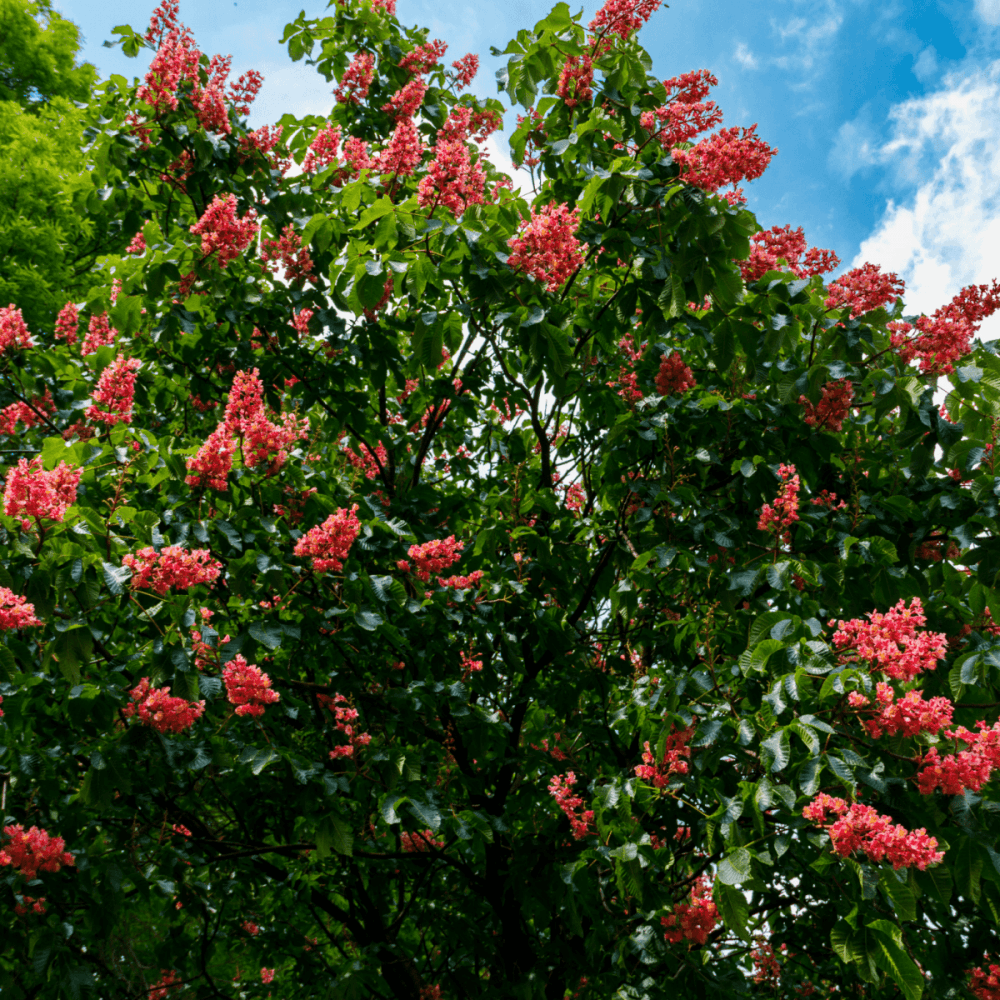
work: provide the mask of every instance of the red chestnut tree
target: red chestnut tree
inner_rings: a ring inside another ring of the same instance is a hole
[[[0,581],[1,988],[4,998],[554,998],[774,996],[998,997],[1000,693],[1000,475],[996,474],[1000,359],[976,331],[1000,303],[1000,285],[967,287],[931,316],[907,315],[898,278],[870,264],[824,283],[839,261],[788,226],[762,231],[741,194],[777,152],[751,128],[725,127],[704,69],[659,80],[636,36],[660,0],[610,0],[588,25],[562,5],[509,44],[499,94],[522,109],[510,143],[532,180],[517,191],[486,155],[506,104],[467,95],[479,62],[397,22],[393,0],[349,0],[285,30],[291,58],[307,56],[335,89],[330,114],[249,130],[244,119],[261,81],[201,52],[166,0],[143,35],[117,28],[126,53],[153,52],[143,79],[104,81],[85,112],[95,207],[134,222],[125,254],[100,258],[89,297],[30,327],[16,302],[0,310],[4,479]]]

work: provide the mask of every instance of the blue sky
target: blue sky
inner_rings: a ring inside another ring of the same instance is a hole
[[[930,311],[968,283],[1000,276],[1000,0],[771,0],[767,4],[733,0],[676,0],[653,17],[640,36],[661,79],[704,66],[720,78],[715,97],[726,114],[726,126],[758,124],[758,133],[780,150],[765,176],[747,187],[749,203],[764,227],[788,223],[803,226],[809,243],[835,250],[847,266],[867,259],[898,272],[908,281],[908,305]],[[254,66],[266,75],[251,121],[270,123],[286,112],[323,114],[331,104],[330,87],[308,67],[290,62],[278,42],[284,26],[303,6],[272,0],[181,0],[181,14],[205,52],[232,54],[235,73]],[[519,27],[531,25],[548,11],[550,0],[505,0],[487,5],[456,0],[397,0],[402,23],[424,25],[449,44],[449,59],[471,51],[480,54],[483,66],[472,88],[483,94],[495,93],[492,74],[501,61],[488,56],[490,44],[502,48]],[[105,75],[115,71],[133,76],[145,67],[100,44],[123,21],[143,29],[154,4],[147,0],[56,0],[56,7],[83,27],[85,55]],[[306,14],[320,16],[326,4],[305,0]],[[989,322],[983,333],[1000,336],[999,315]],[[583,9],[588,21],[599,4],[588,0]]]

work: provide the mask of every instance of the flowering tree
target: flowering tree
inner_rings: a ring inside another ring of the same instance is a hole
[[[840,995],[882,997],[998,996],[1000,643],[997,441],[1000,359],[975,333],[1000,303],[1000,285],[965,288],[932,316],[907,316],[899,279],[870,264],[823,284],[839,261],[787,226],[761,231],[741,193],[776,153],[752,128],[723,127],[707,70],[659,81],[636,37],[659,0],[610,0],[586,26],[563,5],[510,44],[499,90],[523,109],[511,148],[535,184],[518,194],[485,154],[505,105],[464,95],[478,62],[396,21],[393,0],[354,0],[288,26],[285,41],[336,86],[330,115],[248,130],[244,120],[261,78],[230,79],[228,59],[203,55],[166,0],[143,35],[117,28],[126,53],[154,52],[144,79],[102,83],[85,114],[96,201],[135,221],[121,255],[100,257],[93,294],[29,325],[16,301],[0,311],[5,461],[0,576],[1,989],[5,996],[195,997],[598,998]]]

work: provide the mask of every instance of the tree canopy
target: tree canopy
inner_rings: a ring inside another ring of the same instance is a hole
[[[91,187],[78,200],[87,224],[114,218],[121,246],[99,254],[84,298],[65,292],[52,322],[27,322],[17,303],[0,312],[1,430],[7,434],[0,561],[1,988],[5,997],[198,998],[712,998],[722,996],[995,997],[998,962],[1000,702],[1000,479],[995,470],[1000,357],[975,334],[1000,303],[1000,285],[967,287],[929,317],[908,314],[899,277],[868,264],[827,282],[839,261],[788,226],[762,231],[739,186],[760,176],[776,152],[752,127],[723,127],[707,69],[659,79],[637,37],[659,0],[609,0],[587,26],[563,4],[510,43],[498,94],[521,109],[510,147],[534,183],[517,191],[484,152],[508,107],[464,94],[479,62],[397,22],[393,0],[353,0],[287,26],[285,42],[336,87],[330,114],[247,128],[259,74],[230,79],[228,60],[203,54],[167,0],[144,33],[116,28],[125,52],[154,51],[144,79],[102,81],[82,114]]]

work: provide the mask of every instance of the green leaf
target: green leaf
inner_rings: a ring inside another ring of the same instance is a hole
[[[394,204],[387,198],[384,197],[379,199],[373,204],[367,207],[362,214],[360,219],[352,229],[359,230],[364,228],[374,221],[394,211]]]
[[[771,772],[779,772],[786,767],[790,759],[790,744],[789,733],[785,728],[776,732],[771,737],[761,742],[762,762],[769,763]]]
[[[271,650],[277,649],[281,644],[283,637],[283,631],[278,623],[272,622],[255,622],[250,624],[248,631],[252,638]]]
[[[717,878],[726,885],[738,885],[750,879],[751,871],[751,854],[744,848],[738,848],[720,862],[717,869]]]
[[[747,926],[749,918],[749,907],[744,893],[732,885],[716,880],[713,893],[720,914],[726,926],[733,932],[742,939],[748,942],[752,939]]]
[[[0,677],[5,677],[10,681],[14,681],[18,676],[20,672],[17,667],[15,657],[5,645],[0,645]]]
[[[866,925],[871,932],[869,953],[877,966],[887,972],[897,985],[907,1000],[921,1000],[925,981],[918,968],[902,948],[894,939],[895,935],[886,932],[892,925],[888,921],[878,920]]]

